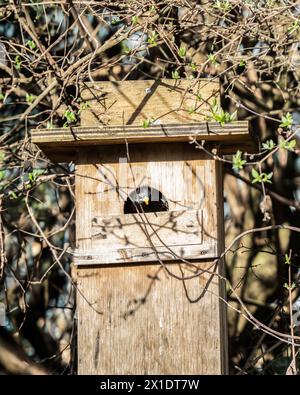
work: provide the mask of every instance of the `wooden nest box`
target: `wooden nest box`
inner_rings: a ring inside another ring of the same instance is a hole
[[[78,341],[78,374],[223,374],[227,372],[226,314],[224,282],[219,279],[223,274],[223,261],[218,259],[224,247],[223,218],[223,195],[221,163],[199,146],[209,150],[214,147],[218,153],[235,153],[238,149],[249,152],[253,150],[254,144],[248,130],[248,122],[236,122],[223,125],[207,121],[212,105],[219,95],[218,81],[196,80],[178,80],[103,82],[85,84],[80,94],[85,104],[81,114],[81,126],[57,129],[40,129],[32,131],[32,140],[54,161],[66,162],[72,159],[76,164],[76,247],[73,252],[73,276],[77,283]]]

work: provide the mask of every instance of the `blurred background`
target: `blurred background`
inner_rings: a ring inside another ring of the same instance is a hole
[[[224,184],[226,247],[236,238],[226,256],[228,287],[228,318],[231,374],[296,374],[299,368],[298,339],[294,347],[290,344],[294,336],[299,336],[300,312],[299,288],[300,174],[299,140],[300,106],[300,6],[298,1],[279,0],[243,1],[235,0],[198,1],[188,0],[156,1],[29,1],[25,2],[1,0],[0,5],[0,312],[6,310],[5,325],[0,326],[0,373],[5,374],[76,374],[76,320],[74,290],[70,275],[71,256],[66,252],[74,237],[74,163],[53,164],[31,143],[29,129],[39,127],[48,128],[78,125],[85,105],[80,97],[80,89],[86,81],[113,81],[137,79],[170,78],[174,79],[203,77],[220,80],[221,102],[211,108],[211,119],[222,123],[249,119],[253,132],[259,140],[259,154],[253,155],[239,152],[226,158]],[[285,225],[283,230],[274,225]]]

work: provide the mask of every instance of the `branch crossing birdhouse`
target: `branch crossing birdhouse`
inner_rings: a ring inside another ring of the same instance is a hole
[[[196,78],[193,80],[150,80],[86,83],[80,93],[85,106],[81,114],[81,126],[50,130],[40,129],[32,131],[32,140],[54,161],[64,162],[72,160],[76,163],[76,247],[73,252],[73,275],[77,285],[78,341],[78,374],[219,374],[227,372],[226,311],[224,282],[219,279],[224,275],[223,261],[218,259],[224,247],[222,167],[210,152],[213,148],[218,154],[253,150],[254,143],[249,133],[247,122],[236,122],[223,125],[207,121],[212,106],[219,98],[219,83]]]

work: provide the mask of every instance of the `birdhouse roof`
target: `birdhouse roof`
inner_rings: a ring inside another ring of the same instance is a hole
[[[223,153],[234,153],[239,149],[249,153],[257,151],[257,145],[247,121],[238,121],[220,124],[214,120],[217,111],[222,111],[218,103],[219,97],[219,86],[218,81],[212,82],[204,79],[184,80],[165,80],[149,80],[114,82],[101,82],[85,84],[80,91],[80,110],[81,126],[69,126],[64,128],[36,129],[31,131],[31,141],[36,144],[51,158],[63,160],[64,155],[90,146],[133,143],[158,143],[188,142],[193,140],[210,142],[217,146]]]

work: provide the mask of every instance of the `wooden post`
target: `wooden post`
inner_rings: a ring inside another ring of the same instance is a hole
[[[76,161],[76,247],[74,261],[77,283],[78,337],[78,374],[226,374],[228,369],[227,356],[226,305],[220,300],[225,300],[225,286],[218,276],[224,274],[223,260],[216,260],[224,248],[223,215],[223,193],[221,167],[212,157],[187,142],[204,141],[222,152],[234,152],[239,148],[250,152],[254,147],[245,121],[223,126],[206,120],[213,100],[218,99],[218,84],[201,80],[102,82],[86,85],[81,95],[87,105],[81,116],[81,127],[32,131],[32,138],[52,159],[61,161],[72,158]],[[139,187],[150,187],[152,194],[150,200],[143,200],[143,209],[132,214],[125,211]],[[167,201],[167,211],[149,212],[155,192],[159,201]]]

